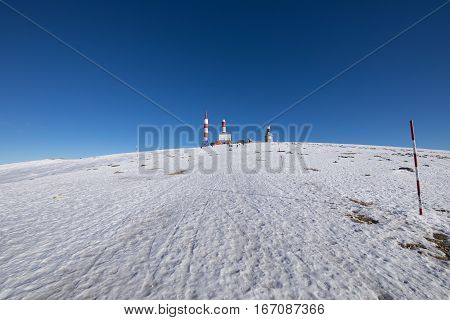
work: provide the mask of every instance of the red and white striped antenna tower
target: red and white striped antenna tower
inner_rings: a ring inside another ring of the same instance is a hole
[[[416,180],[418,197],[419,205],[419,214],[421,215],[423,214],[423,210],[421,197],[420,186],[419,178],[418,165],[418,159],[416,149],[415,135],[414,126],[413,120],[410,120],[410,124],[411,134],[413,146],[413,152],[415,168]]]
[[[202,146],[204,146],[208,145],[208,118],[206,110],[205,113],[204,118],[204,122],[203,139]]]
[[[224,118],[222,121],[222,133],[226,133],[226,122]]]

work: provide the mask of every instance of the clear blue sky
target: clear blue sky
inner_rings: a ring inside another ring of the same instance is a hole
[[[404,1],[115,1],[39,1],[5,0],[11,5],[192,125],[201,125],[203,111],[207,109],[211,115],[210,122],[215,125],[223,117],[234,123],[261,124],[344,69],[351,64],[440,5],[444,0]],[[139,124],[164,125],[178,122],[5,6],[0,2],[0,163],[55,157],[77,157],[134,151],[136,144],[136,129]],[[278,124],[309,123],[314,125],[310,140],[317,142],[410,146],[408,120],[415,118],[418,147],[450,150],[450,4],[436,13],[278,119]]]

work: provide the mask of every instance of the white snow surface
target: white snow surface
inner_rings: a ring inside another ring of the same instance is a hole
[[[425,215],[419,216],[414,172],[398,169],[402,167],[413,168],[411,149],[348,145],[278,143],[251,143],[243,146],[169,150],[141,153],[145,166],[138,165],[137,153],[71,160],[59,159],[0,165],[0,299],[450,299],[450,268],[444,254],[432,240],[434,233],[450,235],[450,151],[419,150],[419,164]],[[379,222],[375,224],[358,223],[350,218],[361,214]],[[217,168],[210,173],[200,169],[200,164],[207,166],[217,160]],[[266,169],[267,163],[284,165],[277,173]],[[421,244],[422,248],[410,249],[400,246],[407,243]],[[243,170],[244,165],[255,170]]]

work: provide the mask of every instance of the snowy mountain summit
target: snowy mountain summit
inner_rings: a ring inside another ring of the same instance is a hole
[[[419,149],[419,163],[425,215],[419,216],[411,150],[402,148],[319,144],[272,143],[251,143],[242,145],[158,151],[70,160],[56,159],[4,165],[0,165],[0,299],[450,299],[449,241],[450,225],[450,152]]]

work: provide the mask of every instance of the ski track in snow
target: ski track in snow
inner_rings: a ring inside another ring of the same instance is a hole
[[[450,299],[450,262],[434,258],[444,254],[424,237],[432,238],[434,232],[450,235],[450,153],[445,151],[418,150],[425,212],[421,218],[418,213],[414,174],[399,167],[412,167],[411,151],[403,148],[344,145],[279,143],[265,144],[253,143],[242,147],[215,146],[212,153],[200,148],[146,152],[145,172],[139,172],[136,154],[115,155],[74,160],[53,159],[0,166],[0,299],[387,299]],[[350,215],[361,214],[377,220],[378,224],[360,224],[350,220]],[[200,164],[209,165],[214,158],[218,161],[217,170],[207,174],[199,171]],[[402,248],[401,243],[419,243],[426,249],[414,250]],[[263,167],[269,163],[283,165],[279,170],[270,171]],[[304,161],[297,159],[301,152]],[[242,165],[250,169],[243,172]]]

